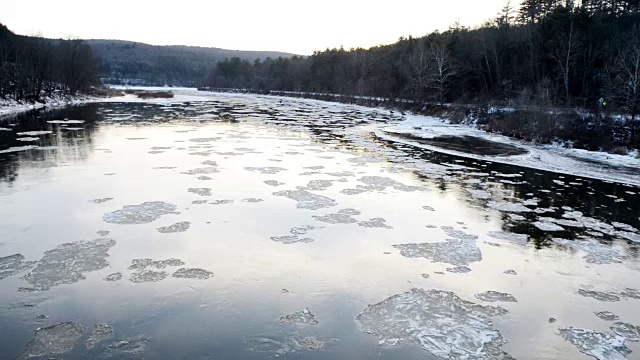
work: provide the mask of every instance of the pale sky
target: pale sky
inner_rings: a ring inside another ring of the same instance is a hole
[[[401,36],[422,36],[434,30],[445,30],[456,21],[465,26],[475,26],[496,15],[507,0],[368,0],[320,0],[311,2],[283,0],[212,0],[206,1],[186,0],[172,1],[118,0],[97,1],[85,0],[2,0],[0,7],[0,22],[16,33],[26,35],[40,34],[45,37],[58,38],[71,36],[87,39],[120,39],[159,45],[188,45],[218,47],[227,49],[284,51],[308,56],[315,50],[337,47],[367,47],[395,42]]]

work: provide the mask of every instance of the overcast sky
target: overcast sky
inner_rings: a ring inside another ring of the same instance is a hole
[[[316,1],[262,0],[214,0],[204,1],[188,0],[170,1],[122,0],[94,1],[82,0],[1,0],[0,22],[16,33],[27,35],[40,34],[46,37],[56,38],[72,36],[87,39],[122,39],[160,45],[192,45],[244,50],[275,50],[307,55],[316,50],[337,47],[367,47],[394,42],[401,36],[421,36],[436,29],[445,30],[456,21],[466,26],[475,26],[496,15],[507,0],[394,0],[380,1],[320,0]]]

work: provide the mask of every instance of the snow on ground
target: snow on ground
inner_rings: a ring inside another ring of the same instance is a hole
[[[640,160],[635,157],[635,153],[626,156],[578,149],[563,148],[556,145],[538,145],[487,132],[464,125],[454,125],[445,122],[439,118],[415,115],[407,115],[406,120],[391,124],[381,129],[374,130],[377,136],[431,150],[469,158],[473,158],[543,170],[636,185],[640,185]],[[471,136],[487,140],[519,147],[528,150],[529,154],[508,156],[486,156],[445,149],[395,137],[394,134],[408,134],[425,139],[430,139],[442,136]]]
[[[65,97],[63,96],[56,96],[46,99],[44,103],[36,103],[20,102],[13,100],[4,100],[0,99],[0,116],[8,115],[43,108],[63,107],[69,105],[80,104],[90,102],[98,102],[104,99],[103,98],[84,96]]]

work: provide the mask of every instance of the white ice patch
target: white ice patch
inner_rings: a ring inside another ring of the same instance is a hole
[[[541,221],[537,221],[533,223],[535,227],[543,231],[551,232],[564,231],[564,228],[558,225],[551,222]]]
[[[177,207],[176,205],[158,201],[154,201],[150,202],[146,202],[138,205],[126,205],[120,210],[105,214],[102,219],[106,222],[117,224],[143,224],[151,222],[166,214],[174,214]]]
[[[27,344],[23,353],[20,358],[25,359],[33,357],[45,357],[50,358],[54,355],[64,354],[72,350],[80,339],[84,336],[86,329],[84,326],[76,322],[71,321],[37,329],[34,338]]]
[[[489,199],[493,196],[488,191],[482,190],[473,189],[467,188],[468,189],[464,189],[471,194],[474,198],[479,199]]]
[[[488,207],[501,211],[506,212],[513,212],[518,213],[527,212],[531,212],[532,210],[528,208],[521,204],[508,202],[501,202],[491,201],[487,203]]]
[[[171,233],[184,232],[188,230],[190,226],[190,222],[186,221],[182,221],[166,227],[161,227],[157,228],[157,231],[161,233]]]
[[[526,245],[529,240],[529,235],[525,234],[521,234],[509,232],[499,231],[491,231],[486,234],[489,236],[496,239],[512,242],[519,245]]]
[[[25,137],[21,138],[16,138],[17,141],[27,142],[31,142],[40,140],[39,138],[35,137]]]
[[[305,190],[285,190],[283,191],[276,192],[272,195],[286,197],[297,202],[297,208],[307,209],[312,210],[319,210],[317,209],[332,207],[337,205],[337,202],[334,200],[324,196],[314,194]]]
[[[620,253],[620,251],[609,244],[604,244],[594,240],[570,240],[558,238],[551,239],[555,243],[568,248],[574,251],[581,251],[586,253],[583,258],[589,263],[598,264],[602,264],[621,263],[628,258],[628,257]]]
[[[290,314],[281,317],[280,321],[284,323],[292,324],[315,325],[319,324],[315,317],[308,308],[303,309],[305,310],[300,311]]]
[[[258,172],[264,175],[265,174],[276,174],[283,171],[286,171],[287,169],[279,167],[245,167],[245,170],[253,172]]]
[[[636,342],[640,341],[640,327],[628,323],[622,322],[616,322],[610,327],[613,332],[618,335],[625,337],[628,341]]]
[[[25,132],[19,132],[15,134],[18,136],[37,136],[50,134],[53,132],[51,131],[29,131]]]
[[[615,360],[625,360],[632,351],[625,346],[625,338],[621,336],[616,336],[611,334],[598,332],[594,330],[570,327],[559,328],[559,334],[567,341],[577,347],[580,352],[598,359]]]
[[[495,359],[512,359],[502,348],[506,341],[498,330],[494,328],[491,317],[508,314],[508,311],[500,307],[478,305],[461,299],[451,291],[412,289],[410,291],[392,296],[379,303],[370,306],[355,317],[362,331],[375,336],[382,346],[395,346],[405,344],[417,344],[434,356],[445,359],[466,360]]]
[[[475,297],[480,300],[487,302],[517,302],[517,299],[511,294],[494,291],[485,291],[487,292],[479,293],[475,294]]]
[[[108,251],[116,244],[115,240],[103,238],[87,241],[78,241],[70,243],[66,243],[58,246],[52,250],[46,251],[42,259],[37,262],[37,266],[23,278],[33,287],[28,289],[23,289],[26,291],[42,291],[61,284],[72,284],[84,279],[84,273],[100,270],[110,265],[106,260],[108,256]]]
[[[84,120],[49,120],[51,121],[47,121],[47,123],[54,124],[81,124],[85,122]]]
[[[348,208],[346,209],[341,209],[336,213],[328,214],[320,216],[312,216],[315,220],[332,224],[350,224],[355,223],[358,221],[351,216],[355,215],[359,215],[361,213],[357,210]]]
[[[466,238],[455,238],[453,239],[447,239],[443,242],[429,243],[414,243],[393,245],[394,248],[399,249],[402,256],[412,258],[425,258],[435,262],[445,263],[457,266],[467,266],[472,262],[482,261],[482,254],[474,239]]]

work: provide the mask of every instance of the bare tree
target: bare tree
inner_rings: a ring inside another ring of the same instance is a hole
[[[614,101],[631,116],[629,127],[630,127],[630,141],[634,140],[636,134],[635,125],[637,115],[640,113],[640,28],[637,24],[633,29],[621,36],[619,49],[611,64],[607,65],[607,71],[609,79],[607,89],[612,96]]]
[[[436,90],[438,101],[442,106],[449,88],[450,83],[457,72],[449,52],[445,45],[441,43],[430,43],[429,48],[430,64],[429,62],[430,82],[430,87]]]
[[[567,32],[560,34],[557,45],[551,53],[551,57],[556,63],[560,72],[560,76],[562,80],[566,98],[566,106],[570,106],[571,101],[570,88],[570,77],[572,69],[579,55],[580,39],[572,21]]]
[[[420,39],[411,50],[408,61],[410,66],[409,73],[409,79],[414,92],[414,98],[419,99],[423,96],[425,88],[429,87],[431,58],[424,39]]]

